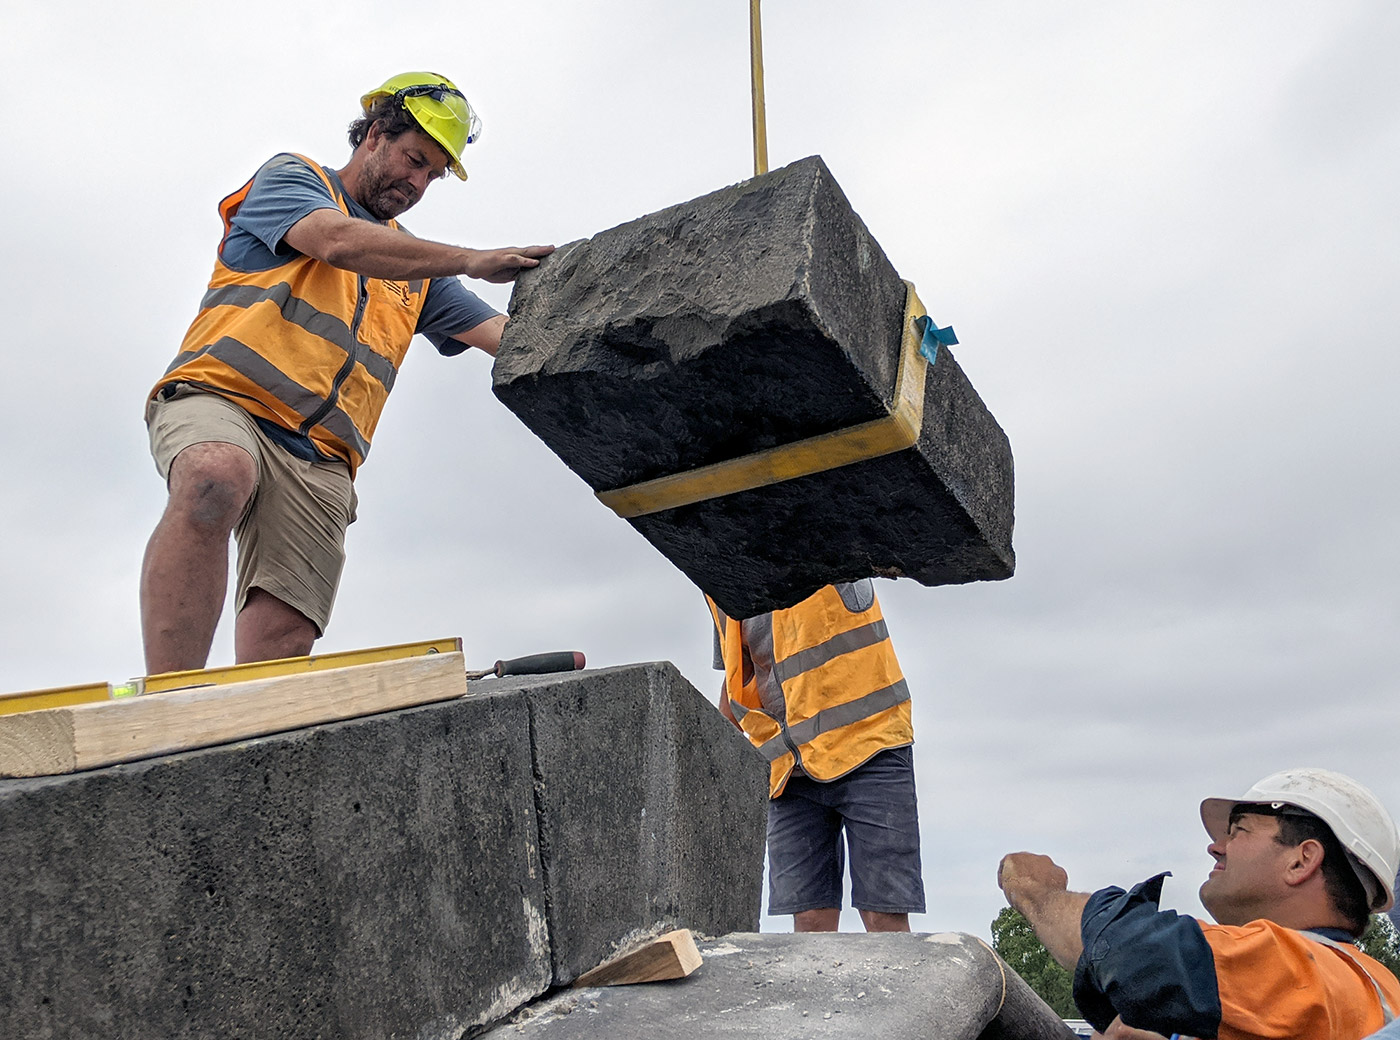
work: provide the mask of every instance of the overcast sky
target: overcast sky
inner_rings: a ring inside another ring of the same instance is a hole
[[[1312,763],[1351,772],[1400,809],[1396,763],[1400,386],[1400,63],[1400,7],[1389,1],[1174,0],[1170,3],[767,0],[764,11],[770,161],[774,167],[819,152],[888,255],[940,323],[957,327],[959,362],[1011,439],[1017,470],[1016,576],[1007,582],[929,589],[904,581],[877,584],[914,699],[928,912],[915,927],[983,933],[1002,903],[993,878],[999,855],[1022,847],[1055,855],[1081,890],[1174,870],[1167,897],[1187,910],[1209,865],[1196,809],[1202,795],[1234,795],[1276,768]],[[141,424],[144,395],[175,352],[206,284],[219,231],[216,204],[276,151],[297,150],[341,166],[360,94],[403,69],[432,68],[455,79],[482,114],[486,134],[466,155],[471,181],[439,183],[404,220],[418,235],[474,246],[570,241],[746,178],[752,170],[744,0],[343,3],[42,3],[20,0],[0,15],[11,127],[0,177],[7,212],[0,257],[7,297],[0,551],[0,690],[121,679],[142,671],[136,589],[141,553],[165,501]],[[708,617],[697,589],[610,511],[491,395],[489,357],[441,358],[418,340],[357,485],[362,505],[325,651],[461,634],[472,668],[531,651],[580,648],[596,666],[665,658],[712,697]],[[210,663],[232,660],[227,626]],[[508,289],[473,285],[502,310]]]

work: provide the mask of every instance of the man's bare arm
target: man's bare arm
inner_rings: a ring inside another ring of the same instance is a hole
[[[462,275],[500,284],[514,279],[521,270],[539,265],[539,259],[553,251],[553,246],[510,247],[491,250],[478,250],[420,239],[386,226],[351,217],[332,209],[316,209],[288,229],[283,241],[296,250],[335,266],[371,277],[404,280]]]
[[[1089,899],[1088,894],[1068,892],[1068,874],[1048,857],[1024,852],[1006,855],[1000,863],[997,880],[1010,905],[1024,916],[1048,951],[1061,966],[1073,971],[1083,951],[1080,924],[1083,911]]]
[[[495,315],[470,329],[451,338],[484,351],[492,356],[496,356],[507,320],[505,315]]]

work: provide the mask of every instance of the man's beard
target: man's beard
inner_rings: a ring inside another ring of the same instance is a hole
[[[366,171],[362,179],[362,205],[377,219],[385,221],[395,218],[416,203],[417,197],[411,184],[392,181],[387,174],[379,170]],[[403,193],[403,197],[395,193],[394,188]]]

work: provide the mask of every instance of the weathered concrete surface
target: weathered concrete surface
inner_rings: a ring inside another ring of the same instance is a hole
[[[894,1040],[1064,1040],[1074,1035],[1028,986],[975,937],[953,934],[733,934],[698,944],[705,963],[689,978],[661,983],[569,991],[532,1005],[484,1036],[490,1040],[652,1040],[659,1035],[674,1038],[762,1037],[766,1040],[808,1040],[825,1037]]]
[[[457,1027],[490,1021],[548,988],[550,978],[525,705],[520,698],[486,695],[59,778],[0,782],[0,885],[7,907],[0,919],[0,1004],[9,1038],[338,1037],[455,1036]]]
[[[748,741],[670,664],[649,664],[589,672],[566,684],[546,677],[520,681],[529,703],[554,982],[563,985],[612,956],[638,930],[657,932],[683,926],[710,935],[758,928],[768,788],[768,766]]]
[[[898,275],[818,157],[812,158],[567,245],[518,279],[493,379],[495,394],[596,490],[611,490],[880,418],[892,403],[906,293]],[[633,525],[732,616],[743,617],[799,601],[826,583],[870,576],[908,576],[928,585],[1005,578],[1012,574],[1013,474],[1009,442],[945,347],[926,377],[924,425],[916,447],[851,466],[634,519]],[[926,286],[923,299],[937,314],[936,300]]]
[[[473,684],[468,698],[64,777],[0,781],[0,1034],[5,1040],[215,1037],[454,1040],[541,995],[554,981],[553,964],[573,966],[650,925],[683,920],[714,931],[734,919],[756,927],[764,840],[751,823],[753,778],[767,772],[757,755],[670,666],[649,665]],[[577,917],[608,897],[618,900],[618,914],[590,925]],[[711,880],[729,887],[727,904],[705,886]],[[552,849],[541,859],[540,832],[548,834]],[[550,917],[562,922],[551,942]]]

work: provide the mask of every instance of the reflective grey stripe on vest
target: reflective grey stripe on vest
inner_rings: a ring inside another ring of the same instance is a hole
[[[852,613],[863,613],[873,607],[875,596],[873,582],[871,578],[864,578],[855,582],[837,583],[833,586],[837,592],[847,610]]]
[[[799,723],[784,727],[784,732],[766,741],[759,749],[770,762],[789,751],[787,740],[798,746],[805,745],[821,734],[858,722],[887,710],[910,699],[907,683],[902,679],[895,683],[849,702],[830,707]]]
[[[754,674],[760,706],[765,712],[779,719],[786,717],[786,700],[774,661],[773,614],[766,613],[739,622]]]
[[[225,337],[197,351],[180,353],[167,369],[168,374],[191,360],[206,354],[226,364],[257,384],[301,416],[310,416],[324,403],[324,398],[293,380],[255,351],[231,337]],[[361,435],[348,415],[340,408],[334,408],[318,422],[364,459],[369,450],[369,444]]]
[[[775,664],[774,671],[780,683],[786,683],[806,672],[814,670],[839,656],[883,642],[888,638],[888,631],[885,623],[882,619],[836,635],[817,645],[798,652]]]
[[[1300,934],[1338,951],[1366,976],[1371,983],[1379,999],[1383,1014],[1383,1021],[1387,1026],[1395,1020],[1395,1014],[1379,984],[1376,980],[1364,966],[1352,953],[1350,948],[1346,944],[1340,943],[1316,932],[1303,930]]]
[[[396,370],[388,360],[357,340],[345,320],[320,310],[303,300],[293,296],[290,284],[283,282],[268,288],[246,285],[231,285],[208,290],[200,304],[205,309],[221,306],[248,308],[263,302],[271,302],[277,305],[285,321],[340,348],[359,362],[385,389],[386,393],[391,390],[396,378]]]

